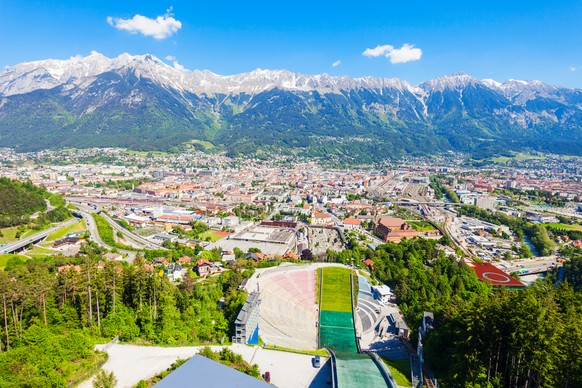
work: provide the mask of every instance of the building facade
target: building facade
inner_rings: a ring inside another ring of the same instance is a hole
[[[232,339],[233,343],[257,345],[258,343],[258,333],[259,329],[258,325],[260,300],[258,292],[251,292],[248,297],[239,313],[235,322],[235,333]]]

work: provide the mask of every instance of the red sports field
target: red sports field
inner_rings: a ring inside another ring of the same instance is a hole
[[[517,287],[525,287],[525,285],[516,279],[505,273],[493,265],[488,263],[482,263],[472,262],[467,264],[474,268],[475,272],[479,279],[483,281],[491,284],[494,286]]]

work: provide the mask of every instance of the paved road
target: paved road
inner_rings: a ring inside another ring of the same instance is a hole
[[[33,244],[47,237],[51,233],[62,228],[67,227],[79,221],[76,217],[72,219],[64,222],[45,230],[17,241],[8,244],[1,248],[3,253],[11,253],[29,245],[29,244]]]
[[[549,257],[538,258],[525,261],[521,261],[511,262],[512,265],[504,266],[506,267],[500,266],[506,273],[517,272],[520,270],[528,270],[528,274],[533,274],[547,272],[548,269],[554,265],[559,266],[563,264],[557,262],[557,256],[547,256]]]
[[[113,250],[114,248],[104,243],[101,238],[97,230],[96,224],[94,219],[91,214],[83,210],[82,211],[78,205],[77,210],[83,217],[87,226],[87,228],[90,234],[92,239],[100,246],[108,250]],[[119,250],[119,252],[126,255],[125,260],[131,263],[136,255],[136,251]]]
[[[103,212],[100,204],[94,204],[92,208],[89,204],[92,203],[88,200],[70,199],[68,201],[75,203],[75,205],[78,209],[90,214],[93,213],[97,213],[101,215],[111,225],[113,229],[122,233],[126,239],[130,240],[142,249],[158,249],[167,250],[164,247],[142,237],[134,234],[129,231],[117,223],[117,222],[104,212]]]
[[[275,387],[284,388],[329,387],[330,371],[326,364],[327,358],[321,357],[322,368],[314,368],[311,362],[312,356],[261,348],[238,344],[234,344],[225,347],[242,356],[244,360],[252,364],[258,364],[261,374],[269,370],[271,377],[271,382]],[[178,359],[188,359],[200,351],[201,346],[175,347],[141,346],[125,344],[116,344],[107,349],[109,357],[102,369],[109,372],[113,372],[118,380],[117,387],[133,387],[142,379],[146,380],[165,370]],[[92,388],[92,378],[81,383],[79,388]],[[220,351],[223,346],[210,346],[213,351]],[[195,378],[189,386],[196,387]],[[97,350],[103,349],[103,345],[96,345]]]
[[[166,248],[142,237],[135,234],[129,231],[120,225],[113,219],[103,212],[101,212],[101,216],[107,220],[113,229],[122,233],[124,237],[130,240],[140,246],[141,248],[158,249],[166,250]]]

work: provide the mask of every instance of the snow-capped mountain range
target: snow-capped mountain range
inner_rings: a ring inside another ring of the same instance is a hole
[[[100,143],[89,139],[99,135],[115,140],[111,133],[118,133],[120,139],[142,130],[164,140],[170,135],[173,144],[195,138],[237,142],[242,137],[253,142],[253,133],[264,131],[270,135],[283,130],[283,137],[295,137],[299,128],[303,136],[320,135],[341,137],[355,135],[393,142],[394,132],[408,138],[413,133],[439,140],[438,149],[472,149],[481,144],[475,139],[488,142],[517,134],[531,140],[546,137],[557,139],[580,133],[582,126],[582,91],[549,85],[539,81],[508,80],[502,83],[490,79],[480,80],[463,73],[443,76],[415,86],[396,78],[331,76],[326,74],[306,75],[283,70],[256,70],[246,73],[223,76],[207,70],[190,71],[170,65],[150,54],[133,56],[125,53],[113,59],[94,52],[85,57],[78,56],[65,60],[43,60],[18,64],[0,71],[0,140],[17,147],[31,148],[14,140],[13,132],[28,133],[41,130],[44,136],[52,138],[52,133],[66,133],[84,140],[90,145]],[[55,146],[55,140],[48,139],[46,146]],[[128,145],[124,139],[119,145]],[[271,144],[279,144],[276,138]]]
[[[294,91],[334,91],[360,89],[374,89],[393,88],[402,91],[406,90],[421,97],[430,92],[448,90],[459,90],[478,83],[500,92],[509,98],[525,93],[530,98],[535,95],[544,94],[551,97],[560,88],[535,81],[509,80],[503,83],[488,79],[481,81],[463,73],[448,75],[428,81],[418,86],[413,86],[407,82],[396,78],[391,78],[332,76],[326,74],[310,75],[296,73],[285,70],[269,70],[259,69],[246,73],[223,76],[207,70],[198,70],[190,71],[176,68],[150,54],[134,56],[124,53],[115,58],[109,58],[97,52],[93,52],[86,57],[76,56],[66,60],[50,59],[23,63],[8,67],[0,73],[0,95],[7,96],[26,93],[41,89],[48,89],[67,84],[83,87],[87,87],[100,74],[112,71],[121,73],[125,71],[134,71],[137,76],[149,78],[163,85],[184,91],[195,93],[258,93],[274,88],[279,88]]]

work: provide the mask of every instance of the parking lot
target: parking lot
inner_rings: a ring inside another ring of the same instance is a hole
[[[117,344],[110,347],[107,351],[109,358],[103,367],[103,369],[114,373],[118,381],[117,387],[132,387],[141,380],[146,380],[165,370],[178,359],[188,359],[198,352],[201,347],[164,347]],[[252,364],[257,364],[262,374],[268,370],[271,375],[271,383],[280,388],[307,387],[325,387],[330,380],[329,367],[314,368],[312,364],[312,356],[265,349],[243,345],[234,344],[228,347],[234,352],[242,355],[244,360]],[[92,388],[92,379],[79,384],[81,388]],[[327,358],[321,357],[322,366],[327,362]],[[221,346],[212,346],[212,350],[220,350]],[[97,349],[102,349],[103,345],[97,345]]]

